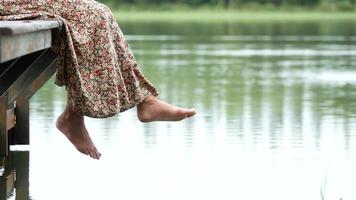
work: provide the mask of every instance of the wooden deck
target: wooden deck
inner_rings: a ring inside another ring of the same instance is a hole
[[[27,20],[25,21],[0,21],[0,155],[8,155],[9,148],[9,144],[29,144],[29,99],[55,72],[55,68],[58,57],[50,49],[53,44],[53,40],[60,35],[62,24],[59,20]]]

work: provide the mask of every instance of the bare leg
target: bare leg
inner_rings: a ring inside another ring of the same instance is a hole
[[[140,121],[142,122],[163,121],[179,121],[186,118],[190,117],[196,114],[196,113],[195,109],[190,109],[177,107],[169,104],[160,100],[153,96],[149,96],[141,103],[137,106],[137,115]]]
[[[84,123],[84,116],[80,115],[71,109],[68,102],[64,112],[59,116],[56,122],[56,126],[69,140],[80,152],[91,157],[95,159],[99,159],[101,155],[96,148],[89,135]]]
[[[100,159],[101,155],[97,149],[92,141],[86,128],[84,122],[84,116],[80,115],[71,109],[68,102],[65,110],[58,118],[56,122],[56,126],[69,140],[80,152],[91,157],[95,159]],[[153,96],[149,96],[141,103],[137,107],[137,111],[138,117],[141,122],[164,121],[178,121],[192,116],[196,114],[195,109],[189,109],[177,107],[164,102],[160,100]]]

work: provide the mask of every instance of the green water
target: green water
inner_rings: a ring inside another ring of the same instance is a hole
[[[356,169],[356,22],[337,21],[321,22],[206,23],[120,23],[132,49],[145,74],[161,93],[160,98],[177,105],[198,108],[197,116],[184,122],[172,123],[157,122],[143,125],[137,120],[134,109],[107,120],[87,119],[87,126],[103,156],[102,161],[94,161],[78,153],[54,127],[54,122],[65,106],[65,90],[49,82],[31,99],[31,146],[15,146],[12,153],[20,159],[21,167],[15,162],[1,173],[19,173],[17,189],[12,190],[11,199],[20,199],[24,196],[35,200],[62,199],[169,199],[186,200],[209,199],[213,200],[244,199],[294,199],[298,200],[333,199],[355,199]],[[17,151],[31,151],[28,155]],[[5,188],[2,177],[0,187]]]

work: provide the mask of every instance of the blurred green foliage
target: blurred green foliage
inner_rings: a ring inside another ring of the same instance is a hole
[[[207,7],[237,9],[260,10],[258,9],[268,10],[279,9],[281,8],[286,9],[299,7],[302,8],[316,8],[320,10],[327,11],[341,10],[346,11],[350,11],[355,10],[356,0],[97,0],[111,6],[116,7],[126,7],[147,8],[179,8],[181,9],[195,7]]]

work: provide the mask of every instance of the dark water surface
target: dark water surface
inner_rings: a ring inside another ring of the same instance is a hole
[[[122,23],[122,28],[145,74],[159,89],[161,99],[182,106],[197,107],[198,116],[183,122],[142,124],[136,118],[135,109],[125,112],[116,117],[104,120],[87,119],[88,128],[103,156],[101,161],[94,161],[78,153],[54,127],[55,120],[65,106],[65,90],[49,82],[31,99],[31,146],[13,146],[13,154],[18,159],[5,169],[0,169],[3,176],[10,173],[18,174],[17,187],[12,192],[10,199],[26,199],[47,200],[58,199],[75,200],[79,199],[166,200],[186,200],[287,199],[304,200],[327,199],[356,199],[356,22],[335,22],[281,23]],[[0,192],[6,186],[2,177]],[[19,150],[31,151],[26,153]]]

